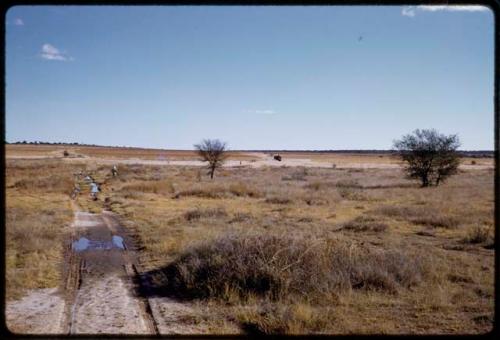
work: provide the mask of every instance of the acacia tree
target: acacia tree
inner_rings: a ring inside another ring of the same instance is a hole
[[[393,145],[402,160],[407,163],[404,170],[410,178],[416,178],[421,180],[422,187],[432,186],[433,185],[437,186],[447,178],[457,172],[459,161],[459,156],[456,149],[461,145],[457,135],[451,135],[447,136],[438,132],[434,129],[425,129],[421,130],[417,129],[412,134],[408,134],[404,136],[399,140],[394,141]]]
[[[210,178],[213,179],[214,173],[217,168],[221,167],[224,161],[227,157],[225,153],[227,150],[227,144],[217,139],[212,140],[208,139],[204,139],[201,143],[194,145],[195,149],[203,162],[208,162],[208,166]]]

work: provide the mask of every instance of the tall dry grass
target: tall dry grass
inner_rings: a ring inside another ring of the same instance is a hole
[[[290,301],[298,298],[315,304],[330,303],[339,294],[351,289],[365,289],[376,290],[394,294],[400,289],[408,288],[418,284],[433,271],[425,254],[410,253],[404,249],[392,249],[386,250],[366,248],[345,240],[310,237],[305,234],[295,236],[285,235],[253,234],[254,235],[230,234],[189,248],[166,268],[170,290],[181,296],[191,298],[219,298],[223,300],[231,300],[235,294],[244,301],[253,295],[263,296],[271,300]]]
[[[6,205],[5,226],[6,248],[6,299],[20,298],[28,289],[54,287],[58,285],[61,275],[63,242],[68,226],[72,218],[72,213],[68,196],[72,188],[72,173],[75,169],[59,161],[8,161],[6,167]]]

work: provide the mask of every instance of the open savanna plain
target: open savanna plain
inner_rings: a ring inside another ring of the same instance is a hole
[[[137,308],[137,318],[152,319],[155,327],[145,327],[142,332],[219,334],[262,333],[311,334],[479,334],[491,331],[494,320],[494,175],[492,158],[463,159],[459,173],[438,187],[420,188],[419,183],[406,179],[397,160],[389,155],[282,153],[283,162],[274,161],[271,154],[252,152],[230,152],[226,166],[217,171],[211,181],[192,152],[68,146],[27,146],[7,145],[6,150],[6,266],[7,327],[16,333],[65,333],[64,323],[76,303],[68,286],[68,246],[76,213],[90,221],[98,216],[123,237],[134,270],[126,272],[132,283],[123,292],[147,306],[144,318]],[[91,201],[86,185],[74,202],[69,197],[75,180],[73,174],[80,171],[93,175],[102,188],[98,201]],[[81,294],[91,294],[89,282],[84,274],[82,288],[75,288]],[[82,306],[72,316],[84,318],[90,306]],[[118,177],[111,177],[110,164],[118,164]],[[112,333],[139,332],[118,327]],[[33,318],[18,317],[29,313]]]

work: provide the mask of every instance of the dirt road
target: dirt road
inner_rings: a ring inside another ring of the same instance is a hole
[[[93,214],[77,211],[75,215],[74,230],[71,241],[67,248],[66,289],[67,298],[66,317],[67,334],[154,334],[158,333],[156,324],[151,314],[147,299],[141,298],[135,294],[133,279],[135,275],[133,254],[127,249],[124,232],[111,213]]]
[[[72,202],[75,215],[71,235],[65,246],[64,285],[59,288],[34,290],[22,299],[8,303],[6,307],[7,325],[12,332],[23,334],[144,334],[148,335],[161,334],[205,334],[209,331],[204,324],[196,321],[194,308],[188,303],[183,303],[164,296],[155,296],[149,292],[150,285],[148,276],[144,274],[136,259],[137,250],[134,245],[133,235],[121,225],[118,219],[113,213],[106,211],[100,214],[93,214],[79,211],[77,205]]]

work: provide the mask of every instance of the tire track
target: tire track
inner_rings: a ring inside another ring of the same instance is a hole
[[[76,204],[71,202],[75,213],[75,218],[71,235],[65,248],[66,255],[65,274],[66,307],[65,312],[65,334],[158,334],[158,328],[147,299],[136,296],[134,288],[134,278],[138,274],[133,259],[125,242],[117,243],[123,230],[111,213],[91,214],[80,212]]]

